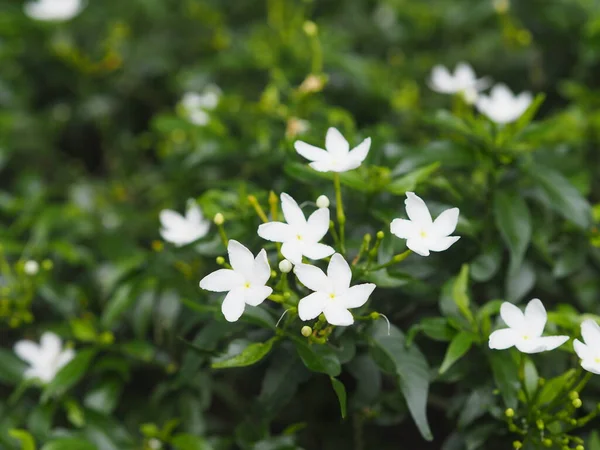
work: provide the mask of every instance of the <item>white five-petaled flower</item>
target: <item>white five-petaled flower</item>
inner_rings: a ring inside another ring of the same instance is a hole
[[[60,337],[51,332],[46,332],[41,335],[40,344],[27,340],[18,341],[14,346],[14,350],[18,357],[28,363],[29,367],[24,373],[25,379],[32,379],[36,378],[45,383],[52,381],[61,368],[70,362],[75,357],[75,351],[72,349],[63,349]]]
[[[272,293],[272,288],[265,286],[271,274],[266,252],[263,248],[255,258],[251,251],[235,240],[229,240],[228,249],[229,261],[233,269],[220,269],[204,277],[199,284],[202,289],[215,292],[228,292],[222,304],[222,312],[228,322],[235,322],[240,318],[245,309],[245,305],[258,306]]]
[[[505,84],[496,84],[491,90],[490,95],[481,95],[476,102],[476,106],[479,111],[493,121],[499,124],[506,124],[516,121],[528,108],[532,102],[533,98],[531,92],[523,92],[518,95],[514,95],[510,89]]]
[[[524,313],[516,306],[508,302],[504,302],[501,306],[500,313],[502,319],[509,328],[501,329],[493,332],[489,337],[489,347],[492,349],[507,349],[514,346],[520,351],[524,353],[537,353],[552,350],[560,346],[568,340],[568,336],[553,336],[541,337],[547,320],[547,314],[542,302],[538,299],[532,299],[527,305]]]
[[[33,19],[43,21],[65,21],[74,17],[80,13],[84,6],[83,0],[36,0],[24,4],[24,11],[26,15]]]
[[[441,65],[436,65],[432,70],[429,82],[430,88],[437,92],[447,94],[455,94],[460,93],[468,104],[472,104],[476,101],[480,92],[489,86],[489,82],[488,78],[477,79],[474,71],[469,64],[462,62],[457,65],[452,75],[447,68]]]
[[[581,332],[583,337],[584,343],[576,339],[574,341],[574,349],[581,360],[581,365],[583,369],[595,374],[600,374],[600,327],[593,319],[587,319],[581,323]]]
[[[323,313],[327,321],[332,325],[344,326],[351,325],[354,321],[353,315],[348,310],[352,308],[358,308],[365,304],[377,285],[370,283],[362,284],[350,287],[352,273],[348,264],[341,254],[335,253],[329,263],[326,275],[322,270],[312,265],[300,264],[295,267],[294,272],[301,283],[314,292],[300,300],[298,306],[298,313],[301,320],[305,321],[313,319]]]
[[[281,250],[283,256],[294,264],[300,264],[303,256],[317,260],[332,255],[335,251],[332,247],[319,243],[329,229],[330,211],[326,208],[319,208],[306,219],[302,211],[295,200],[286,193],[281,193],[281,204],[284,217],[287,223],[281,222],[270,222],[259,225],[258,235],[266,240],[283,243]]]
[[[358,168],[367,156],[371,145],[371,139],[367,138],[361,142],[358,146],[351,150],[348,142],[336,128],[330,127],[327,132],[325,145],[326,150],[313,146],[301,141],[296,141],[294,147],[299,154],[310,161],[309,166],[315,170],[321,172],[344,172]]]
[[[449,235],[454,232],[457,224],[459,212],[459,208],[453,208],[443,211],[433,222],[429,211],[423,200],[412,192],[406,192],[407,197],[405,201],[405,206],[407,214],[410,220],[400,219],[395,219],[391,222],[390,227],[391,232],[398,237],[407,240],[406,244],[409,249],[422,256],[428,256],[430,251],[439,252],[447,249],[461,237]]]
[[[162,227],[160,233],[163,239],[179,247],[193,242],[205,236],[208,232],[210,225],[210,221],[204,219],[202,211],[195,201],[189,200],[185,217],[175,211],[167,209],[161,211],[159,216]]]
[[[206,88],[202,94],[194,92],[189,92],[185,93],[181,101],[181,105],[186,116],[191,123],[200,126],[206,125],[209,121],[209,115],[207,111],[214,109],[218,104],[221,93],[220,89],[215,85],[211,85]]]

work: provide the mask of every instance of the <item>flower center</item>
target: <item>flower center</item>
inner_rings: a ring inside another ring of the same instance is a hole
[[[527,335],[523,335],[522,338],[524,340],[528,340],[531,338]]]
[[[251,286],[250,282],[246,282],[244,285],[244,288],[247,289],[251,287]]]
[[[421,238],[426,238],[427,236],[427,232],[425,230],[421,230],[419,234]]]
[[[594,360],[595,363],[600,364],[600,357],[596,357]]]
[[[296,238],[298,241],[302,241],[303,239],[301,235],[299,233],[298,235],[297,233]]]
[[[333,300],[333,299],[337,298],[336,297],[335,293],[330,293],[329,296],[329,298]]]

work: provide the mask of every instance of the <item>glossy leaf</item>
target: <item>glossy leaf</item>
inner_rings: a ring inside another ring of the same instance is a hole
[[[263,359],[271,350],[273,345],[278,339],[278,337],[274,337],[263,343],[252,343],[245,348],[238,354],[228,359],[216,361],[211,364],[211,368],[218,369],[249,366],[255,364]]]
[[[442,374],[446,372],[451,366],[468,352],[473,343],[473,337],[471,333],[465,332],[463,331],[455,336],[450,343],[443,361],[439,369],[439,373]]]
[[[343,383],[334,377],[330,377],[331,382],[334,390],[338,399],[341,414],[342,418],[346,418],[347,410],[347,396],[345,387]]]

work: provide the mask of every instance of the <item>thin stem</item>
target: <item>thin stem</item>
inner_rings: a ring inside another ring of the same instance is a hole
[[[255,211],[260,218],[264,223],[269,222],[269,220],[265,213],[263,209],[254,195],[249,195],[248,198],[249,203],[252,205],[255,210]]]
[[[394,265],[402,261],[407,257],[413,252],[409,249],[404,252],[400,254],[394,255],[391,260],[386,263],[376,266],[369,270],[374,271],[389,267],[390,266]]]
[[[228,247],[228,239],[223,225],[221,224],[219,225],[217,225],[218,231],[222,241],[225,247]]]
[[[336,207],[337,217],[339,225],[339,233],[341,252],[343,254],[345,254],[345,224],[346,218],[344,212],[342,198],[341,189],[340,176],[337,171],[334,175],[334,184],[336,200]]]

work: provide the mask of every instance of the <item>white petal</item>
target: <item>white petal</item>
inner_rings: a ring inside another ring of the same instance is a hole
[[[234,271],[243,275],[247,280],[251,279],[253,275],[254,259],[253,253],[243,245],[236,240],[230,239],[228,245],[228,249],[229,261]]]
[[[202,289],[214,292],[224,292],[229,291],[243,284],[244,280],[241,275],[233,270],[227,269],[220,269],[206,276],[200,281],[199,285]]]
[[[547,314],[545,309],[542,303],[539,299],[533,299],[527,304],[524,315],[527,329],[530,335],[537,337],[541,336],[547,320]]]
[[[587,345],[576,339],[573,341],[573,346],[576,353],[581,360],[591,360],[595,358],[595,354],[592,348],[588,347]]]
[[[489,348],[492,349],[503,350],[512,347],[516,344],[519,337],[515,331],[510,329],[502,329],[493,332],[489,337]]]
[[[323,311],[328,323],[332,325],[341,326],[346,326],[350,325],[354,323],[354,319],[352,315],[349,311],[338,304],[333,304],[330,302],[327,303]]]
[[[257,306],[261,304],[273,291],[271,287],[265,286],[253,286],[249,288],[244,290],[244,300],[246,304],[253,306]]]
[[[286,193],[281,193],[281,204],[283,213],[287,223],[295,227],[302,227],[306,225],[306,220],[304,215],[302,211],[295,200],[290,196]]]
[[[313,212],[310,216],[307,221],[308,226],[305,234],[306,238],[314,242],[319,242],[326,234],[329,229],[330,217],[330,212],[328,208],[320,208]]]
[[[471,66],[467,63],[461,62],[455,67],[454,77],[456,81],[458,86],[462,89],[467,87],[474,86],[476,80],[476,76]]]
[[[14,351],[19,358],[33,365],[39,360],[40,349],[37,343],[27,340],[22,340],[17,342],[14,346]]]
[[[40,352],[43,356],[48,358],[50,360],[57,358],[60,354],[62,349],[62,341],[59,336],[52,332],[44,332],[41,337],[40,342]]]
[[[75,356],[75,352],[73,349],[69,348],[62,351],[56,362],[57,370],[61,369],[69,363]]]
[[[407,214],[410,220],[414,222],[417,226],[424,227],[430,225],[432,222],[431,216],[427,207],[424,201],[419,197],[412,192],[406,192],[407,197],[405,201],[405,205]]]
[[[350,267],[347,262],[341,254],[335,253],[330,260],[327,271],[327,277],[335,292],[341,295],[347,291],[350,285],[352,274]]]
[[[175,211],[166,209],[159,212],[159,218],[162,226],[166,229],[182,229],[187,227],[187,222],[185,218],[181,215]]]
[[[243,313],[245,308],[244,289],[242,288],[237,288],[230,291],[226,296],[222,304],[222,312],[226,320],[230,322],[234,322],[238,320]]]
[[[186,215],[186,221],[190,224],[199,225],[203,223],[204,219],[201,208],[199,206],[195,201],[190,201],[187,208]]]
[[[545,344],[539,340],[542,338],[527,339],[527,340],[521,338],[517,340],[517,342],[515,345],[517,349],[523,353],[532,354],[541,352],[546,351]]]
[[[349,157],[361,164],[366,158],[369,152],[371,144],[371,138],[369,137],[364,140],[349,153]]]
[[[326,148],[329,153],[335,158],[346,157],[349,152],[349,144],[347,141],[337,129],[333,127],[330,127],[327,132],[326,137]]]
[[[458,220],[459,214],[459,208],[452,208],[442,212],[436,219],[433,223],[433,229],[435,234],[440,237],[449,236],[456,228]]]
[[[522,331],[526,330],[526,323],[525,318],[522,311],[518,307],[513,304],[508,302],[503,302],[500,309],[500,314],[502,319],[508,327],[513,329]]]
[[[430,252],[428,247],[423,239],[419,238],[411,238],[406,241],[407,247],[414,252],[422,256],[429,256]]]
[[[348,157],[340,161],[338,160],[332,167],[331,171],[341,173],[358,168],[361,164],[361,161]]]
[[[456,92],[456,88],[453,77],[445,66],[437,65],[433,67],[430,79],[429,85],[431,89],[437,92],[443,93],[447,94]]]
[[[583,369],[589,372],[600,375],[600,363],[597,363],[595,359],[593,360],[585,360],[581,362],[581,365]]]
[[[327,300],[326,294],[319,292],[315,292],[299,300],[298,308],[298,314],[301,320],[305,321],[313,319],[317,317],[322,313]]]
[[[252,286],[260,286],[265,285],[268,281],[271,275],[271,271],[266,252],[263,248],[256,257],[253,262],[252,275],[249,280],[252,284]]]
[[[496,102],[505,103],[509,103],[514,100],[514,96],[511,90],[503,83],[498,83],[492,88],[490,93],[492,99]]]
[[[191,123],[198,126],[202,126],[207,125],[210,119],[209,115],[204,110],[200,109],[194,109],[196,110],[189,111],[188,114],[188,118]]]
[[[363,306],[367,301],[369,297],[372,293],[376,287],[376,285],[371,283],[362,284],[350,287],[342,296],[343,303],[346,309],[357,308]]]
[[[180,247],[191,243],[198,239],[198,232],[190,229],[186,227],[179,228],[161,229],[160,232],[161,237],[166,241],[178,247]]]
[[[544,345],[545,350],[548,351],[553,350],[559,347],[569,340],[569,336],[548,336],[542,337],[537,339]]]
[[[330,159],[327,151],[312,145],[306,143],[301,141],[297,141],[294,143],[294,147],[299,154],[305,158],[311,161],[316,162]]]
[[[409,220],[401,219],[397,218],[392,221],[390,225],[390,229],[391,233],[402,239],[409,239],[417,236],[419,230],[417,226],[413,222]]]
[[[305,243],[301,248],[302,253],[309,259],[317,260],[322,259],[335,253],[335,249],[327,245],[319,243],[311,244]]]
[[[282,245],[281,250],[282,255],[291,262],[296,265],[302,263],[303,249],[302,245],[298,241],[294,239],[294,240],[286,242]]]
[[[310,167],[319,172],[325,172],[336,171],[333,165],[330,160],[324,160],[322,161],[314,162],[309,164]]]
[[[294,230],[289,224],[281,222],[268,222],[260,225],[257,232],[260,237],[267,240],[274,242],[285,242],[295,238]]]
[[[314,266],[305,264],[299,264],[294,267],[294,272],[301,283],[309,289],[313,291],[320,291],[324,292],[328,291],[331,287],[327,277],[322,270]]]
[[[581,325],[581,331],[584,341],[587,345],[595,347],[600,350],[600,327],[593,319],[588,319],[583,321]]]
[[[192,92],[186,92],[181,100],[181,104],[186,111],[200,108],[201,104],[201,97],[198,93]]]
[[[431,251],[439,252],[447,250],[450,246],[461,238],[457,236],[451,236],[449,237],[445,237],[430,239],[426,242],[428,246]]]

